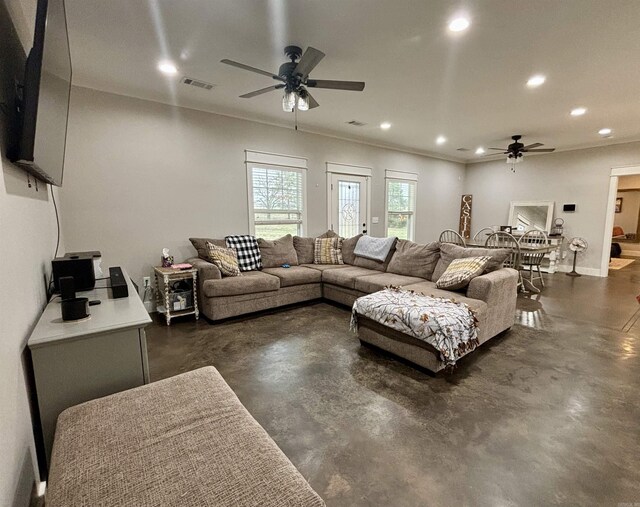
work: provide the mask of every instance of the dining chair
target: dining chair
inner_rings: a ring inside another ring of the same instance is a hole
[[[518,273],[518,288],[524,287],[522,273],[521,275],[520,261],[521,255],[520,246],[517,239],[511,234],[504,232],[495,232],[489,235],[484,245],[489,248],[504,248],[512,251],[503,263],[503,267],[507,267],[515,269]]]
[[[525,249],[521,248],[521,269],[529,271],[529,281],[533,286],[535,280],[540,280],[543,288],[545,285],[544,279],[541,271],[540,266],[546,252],[527,252]],[[531,246],[535,247],[548,245],[548,237],[544,231],[536,230],[529,230],[518,240],[521,247]],[[537,276],[534,276],[534,269],[537,273]]]
[[[461,246],[466,247],[466,243],[464,239],[460,234],[453,230],[449,229],[443,231],[440,235],[439,240],[442,243],[449,243],[456,244]]]
[[[494,233],[495,231],[490,227],[485,227],[480,230],[473,236],[473,240],[476,241],[481,241],[486,240],[486,237]]]

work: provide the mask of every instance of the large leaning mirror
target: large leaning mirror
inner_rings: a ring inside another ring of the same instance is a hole
[[[552,226],[554,202],[548,201],[511,201],[509,217],[509,224],[515,232],[523,233],[529,230],[540,230],[549,233]]]

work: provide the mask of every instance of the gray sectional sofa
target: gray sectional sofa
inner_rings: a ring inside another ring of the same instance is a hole
[[[324,298],[350,307],[358,297],[383,289],[388,286],[398,286],[438,297],[454,298],[467,304],[475,313],[478,320],[478,340],[482,343],[512,326],[515,313],[518,274],[516,270],[500,267],[506,254],[497,250],[466,248],[435,242],[423,245],[399,239],[385,261],[379,262],[354,256],[354,248],[360,236],[343,240],[342,252],[344,265],[322,265],[313,263],[313,238],[291,238],[299,264],[291,263],[290,245],[281,245],[262,258],[267,266],[261,271],[244,272],[240,277],[223,277],[217,267],[206,260],[206,240],[223,247],[226,241],[202,238],[190,238],[199,256],[187,260],[199,270],[199,301],[202,313],[212,321],[301,302]],[[442,366],[433,350],[424,351],[424,342],[389,337],[372,323],[363,322],[359,338],[437,372]],[[456,258],[488,254],[495,256],[486,273],[471,280],[465,291],[453,292],[437,289],[435,283],[451,261]],[[292,264],[289,268],[278,267],[283,259]]]

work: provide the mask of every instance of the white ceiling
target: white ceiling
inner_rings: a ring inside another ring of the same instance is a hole
[[[320,108],[298,114],[301,129],[460,160],[477,160],[483,158],[457,149],[507,145],[511,134],[523,134],[525,143],[541,142],[561,150],[640,139],[640,0],[391,0],[156,0],[66,0],[75,84],[111,92],[293,127],[293,114],[282,112],[280,91],[242,100],[238,95],[274,84],[269,78],[221,64],[223,57],[275,72],[284,60],[284,45],[314,46],[328,55],[310,75],[317,79],[365,80],[365,92],[313,90]],[[459,12],[466,12],[472,23],[468,31],[454,35],[447,30],[447,22]],[[217,85],[208,92],[178,83],[185,74]],[[155,66],[161,59],[172,59],[181,71],[172,78],[161,75]],[[529,77],[537,72],[547,76],[546,83],[533,91],[524,85]],[[614,138],[602,139],[596,132],[603,127],[613,128]],[[570,117],[572,107],[588,107],[586,116]],[[344,123],[354,119],[367,123],[365,127],[352,127]],[[434,140],[443,134],[449,142],[439,147]],[[384,120],[393,124],[387,132],[377,127]]]

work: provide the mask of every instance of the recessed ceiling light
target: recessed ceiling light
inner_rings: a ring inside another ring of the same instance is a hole
[[[436,140],[436,143],[440,145],[445,143],[447,141],[446,137],[442,136],[438,136]]]
[[[384,130],[388,130],[391,126],[391,123],[389,122],[383,122],[380,124],[380,128]]]
[[[460,32],[466,30],[470,26],[470,22],[467,18],[463,17],[459,17],[450,21],[448,27],[450,31],[455,32]]]
[[[478,147],[475,151],[475,152],[477,155],[481,155],[485,153],[485,149],[482,147]]]
[[[177,67],[172,63],[168,61],[163,61],[158,64],[158,70],[167,75],[175,75],[178,71]]]
[[[546,81],[546,77],[542,75],[533,75],[527,82],[527,86],[530,88],[535,88],[541,85]]]
[[[585,114],[587,110],[587,109],[583,107],[579,107],[571,110],[570,114],[573,116],[581,116]]]
[[[607,136],[611,135],[612,131],[612,129],[608,128],[604,128],[602,129],[601,129],[597,132],[602,136]]]

